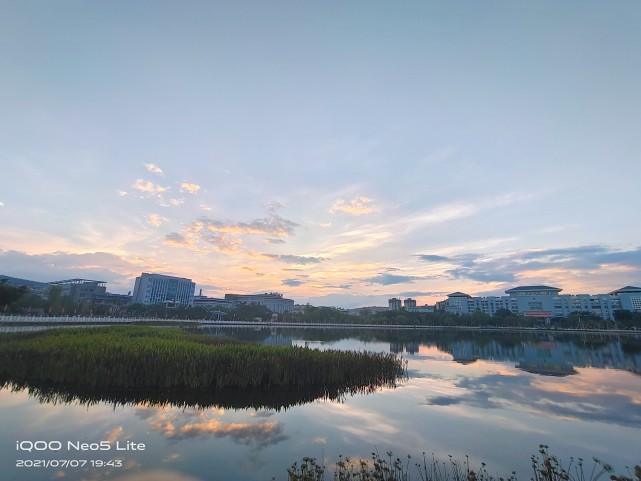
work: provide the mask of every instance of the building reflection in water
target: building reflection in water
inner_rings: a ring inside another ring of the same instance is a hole
[[[508,361],[514,363],[516,367],[525,371],[543,375],[564,376],[576,374],[575,368],[591,367],[626,370],[637,374],[641,373],[641,349],[625,350],[625,341],[609,339],[591,340],[580,339],[569,341],[552,339],[546,340],[532,340],[506,343],[505,341],[493,340],[480,342],[472,338],[438,343],[439,349],[452,355],[454,361],[463,364],[470,364],[480,359],[494,361]],[[419,343],[391,342],[390,352],[414,354],[419,353]]]

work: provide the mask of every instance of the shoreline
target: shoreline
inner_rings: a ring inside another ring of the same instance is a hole
[[[224,321],[164,319],[150,318],[126,318],[70,316],[62,317],[16,316],[0,315],[0,326],[12,327],[25,326],[33,327],[80,326],[99,326],[133,324],[139,325],[182,326],[188,325],[192,327],[257,327],[268,328],[355,329],[412,330],[444,330],[514,332],[574,333],[628,335],[641,335],[641,331],[637,330],[609,329],[589,329],[545,327],[511,327],[489,326],[431,326],[407,324],[318,323],[267,322],[251,321]]]

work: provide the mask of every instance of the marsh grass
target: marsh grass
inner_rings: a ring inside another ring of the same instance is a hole
[[[387,452],[385,457],[380,456],[378,452],[373,452],[370,460],[357,459],[353,460],[340,456],[330,479],[334,481],[410,481],[414,480],[427,481],[518,481],[516,471],[505,477],[490,474],[484,461],[475,470],[471,465],[468,457],[461,461],[450,456],[448,461],[438,461],[433,453],[430,458],[424,453],[421,461],[413,463],[410,455],[403,459],[394,456],[392,452]],[[531,457],[533,474],[529,481],[598,481],[605,477],[611,481],[641,481],[641,466],[637,465],[632,471],[628,468],[628,475],[614,475],[612,466],[594,457],[591,466],[587,466],[581,458],[571,458],[567,465],[550,453],[548,445],[540,445],[538,454]],[[326,468],[314,458],[305,457],[299,465],[296,461],[287,471],[287,481],[326,481]]]
[[[40,402],[56,405],[65,405],[69,404],[89,406],[103,404],[115,406],[176,407],[183,409],[192,408],[201,410],[211,408],[234,409],[271,410],[278,411],[320,400],[326,401],[343,402],[346,397],[357,394],[371,394],[378,391],[383,387],[370,385],[365,386],[331,387],[323,387],[300,389],[236,389],[232,388],[220,389],[198,389],[176,388],[167,389],[105,388],[63,385],[55,385],[47,383],[21,382],[8,382],[3,384],[0,380],[0,388],[5,387],[13,392],[25,391]]]
[[[393,386],[405,373],[405,365],[399,357],[391,354],[337,351],[321,351],[299,347],[263,346],[183,331],[179,329],[136,326],[114,326],[105,328],[55,329],[43,331],[0,335],[0,383],[20,386],[24,384],[94,388],[153,389],[273,389],[365,389],[378,386]]]

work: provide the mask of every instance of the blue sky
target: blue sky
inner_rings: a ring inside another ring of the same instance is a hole
[[[278,291],[299,302],[338,306],[385,305],[388,297],[411,296],[429,304],[456,290],[474,294],[500,293],[516,285],[545,284],[561,287],[565,293],[599,293],[641,283],[641,188],[641,3],[633,0],[616,2],[492,1],[157,2],[3,1],[0,18],[0,165],[0,274],[39,280],[79,277],[106,280],[111,292],[128,292],[142,271],[191,277],[208,295]]]

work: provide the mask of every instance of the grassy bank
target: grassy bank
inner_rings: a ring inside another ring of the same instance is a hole
[[[296,347],[262,346],[185,332],[178,329],[153,328],[141,326],[114,326],[101,328],[57,329],[36,332],[0,334],[0,382],[18,384],[29,383],[109,388],[169,389],[176,388],[201,389],[251,388],[262,389],[277,388],[293,389],[327,387],[350,387],[390,384],[403,374],[403,362],[393,355],[337,351],[321,351]]]

